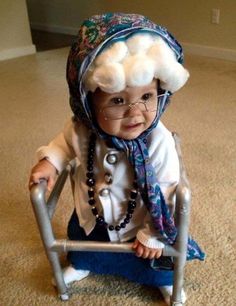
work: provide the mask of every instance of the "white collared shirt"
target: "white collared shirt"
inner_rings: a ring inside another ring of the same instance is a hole
[[[125,216],[127,208],[127,204],[134,177],[132,167],[128,161],[125,152],[108,147],[103,139],[97,139],[96,144],[94,167],[94,173],[96,181],[95,192],[96,206],[100,214],[103,214],[105,219],[108,224],[120,224]],[[81,123],[75,122],[71,119],[65,126],[64,130],[46,146],[40,147],[37,151],[37,158],[40,160],[46,157],[55,167],[59,173],[63,170],[70,161],[76,158],[77,163],[74,175],[74,198],[76,211],[81,225],[84,229],[87,235],[91,232],[95,225],[95,218],[88,203],[88,186],[86,185],[87,161],[89,134],[88,129]],[[171,134],[160,121],[157,126],[149,135],[147,144],[150,160],[155,170],[158,182],[168,205],[174,205],[175,199],[175,190],[179,180],[179,162],[173,138]],[[136,236],[141,243],[150,248],[160,248],[164,247],[158,234],[152,225],[149,214],[139,194],[136,201],[137,205],[130,222],[125,228],[118,231],[108,231],[109,235],[111,241],[128,241]]]

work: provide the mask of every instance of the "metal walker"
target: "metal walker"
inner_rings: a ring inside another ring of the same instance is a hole
[[[66,239],[56,239],[53,230],[51,221],[55,211],[58,200],[68,176],[73,169],[73,162],[66,167],[66,168],[59,176],[53,189],[46,201],[46,182],[42,181],[31,188],[30,197],[33,208],[46,254],[51,265],[60,299],[64,301],[69,299],[70,295],[69,288],[65,285],[61,266],[58,253],[72,251],[90,251],[113,252],[133,252],[131,243],[117,243],[86,241],[74,241]],[[175,132],[173,134],[180,165],[180,180],[176,190],[176,203],[175,207],[171,209],[175,217],[175,220],[178,231],[178,235],[174,246],[166,245],[163,250],[163,256],[172,256],[174,259],[174,274],[173,293],[171,299],[171,306],[179,306],[183,305],[181,298],[181,291],[183,287],[184,277],[184,270],[186,259],[187,246],[189,222],[191,197],[191,193],[182,156],[179,137]]]

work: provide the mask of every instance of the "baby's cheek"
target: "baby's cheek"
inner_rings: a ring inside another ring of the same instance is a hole
[[[120,123],[116,120],[99,120],[98,123],[100,128],[106,133],[113,136],[119,136],[120,128],[121,130]]]

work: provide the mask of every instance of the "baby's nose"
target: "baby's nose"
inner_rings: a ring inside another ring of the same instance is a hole
[[[129,107],[129,108],[126,113],[126,116],[130,117],[139,116],[142,114],[142,109],[141,111],[140,104],[138,103],[133,103],[135,104],[131,104]]]

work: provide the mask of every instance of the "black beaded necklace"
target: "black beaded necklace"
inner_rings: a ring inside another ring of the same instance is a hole
[[[115,225],[109,225],[104,219],[104,217],[99,215],[96,206],[95,207],[96,201],[94,197],[95,195],[95,186],[96,180],[95,180],[93,171],[94,165],[94,160],[96,141],[96,136],[93,132],[90,136],[88,149],[87,166],[87,174],[86,172],[87,179],[86,183],[88,187],[88,194],[89,198],[88,203],[91,207],[92,212],[96,219],[96,223],[99,225],[104,227],[111,231],[115,230],[120,232],[121,228],[125,228],[126,226],[130,221],[132,217],[134,211],[136,207],[136,200],[138,192],[138,187],[135,179],[133,185],[133,189],[130,190],[130,198],[128,202],[127,212],[125,216],[125,217],[121,223],[114,226]]]

